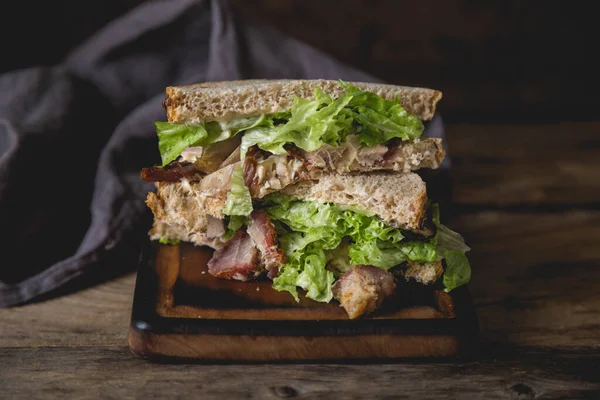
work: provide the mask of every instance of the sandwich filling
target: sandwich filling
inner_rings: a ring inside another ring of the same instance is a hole
[[[340,97],[334,99],[319,89],[315,89],[315,99],[296,98],[292,104],[291,110],[268,115],[237,119],[225,122],[212,122],[195,124],[162,122],[156,122],[159,145],[163,167],[175,159],[187,148],[201,146],[205,148],[219,142],[226,141],[242,133],[240,155],[242,160],[251,146],[256,145],[261,149],[277,155],[287,154],[286,145],[293,144],[300,149],[311,152],[318,149],[323,145],[339,146],[350,134],[358,134],[362,145],[371,146],[385,143],[394,138],[405,140],[414,140],[422,134],[424,127],[420,119],[410,115],[397,102],[386,100],[372,93],[363,91],[353,86],[341,83],[346,90]]]
[[[162,165],[142,170],[142,179],[157,183],[157,193],[149,193],[147,203],[156,217],[150,236],[166,244],[182,240],[213,247],[216,251],[208,265],[210,274],[223,278],[246,281],[263,275],[272,279],[275,290],[286,291],[299,300],[298,288],[309,298],[323,303],[338,299],[352,318],[373,311],[392,293],[397,276],[450,290],[469,282],[471,271],[465,253],[469,248],[460,235],[440,223],[438,206],[427,201],[424,181],[410,171],[422,168],[438,168],[444,156],[440,139],[420,138],[424,128],[420,119],[407,113],[399,104],[341,82],[345,91],[335,99],[316,88],[313,99],[295,98],[290,110],[222,122],[186,123],[156,122]]]
[[[354,266],[369,265],[388,271],[397,268],[399,272],[411,262],[428,263],[445,260],[446,267],[443,277],[443,286],[449,291],[467,282],[470,277],[470,268],[464,253],[469,250],[460,235],[439,223],[439,208],[435,203],[429,207],[437,231],[430,237],[420,237],[393,227],[378,218],[363,211],[334,204],[299,200],[277,193],[266,198],[262,206],[273,223],[287,262],[282,265],[272,284],[275,289],[288,291],[298,300],[297,287],[304,289],[307,297],[319,301],[329,302],[333,296],[332,287],[335,280]]]

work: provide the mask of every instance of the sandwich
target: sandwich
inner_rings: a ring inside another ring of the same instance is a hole
[[[179,87],[167,87],[164,104],[168,122],[156,122],[161,164],[142,169],[141,178],[155,184],[156,190],[149,193],[146,202],[155,217],[149,237],[164,244],[187,242],[215,249],[208,266],[209,273],[219,278],[246,281],[268,278],[275,290],[288,292],[298,301],[301,295],[319,302],[338,301],[352,319],[375,312],[393,296],[401,280],[451,291],[469,281],[471,272],[465,253],[469,248],[460,235],[440,223],[439,206],[428,199],[426,183],[419,173],[438,169],[445,156],[442,138],[422,137],[425,125],[433,116],[442,94],[436,90],[383,84],[321,80],[248,80],[225,82],[211,82]]]

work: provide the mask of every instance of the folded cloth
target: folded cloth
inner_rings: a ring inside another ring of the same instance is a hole
[[[29,301],[82,277],[92,277],[91,282],[135,268],[140,243],[146,240],[151,218],[143,199],[153,186],[139,179],[140,168],[160,162],[153,122],[166,119],[161,104],[166,86],[208,81],[257,78],[342,79],[350,81],[378,81],[373,77],[351,68],[304,44],[266,27],[246,23],[233,14],[227,2],[216,0],[166,0],[147,2],[109,24],[68,56],[59,66],[14,71],[0,76],[0,227],[0,241],[4,250],[0,270],[0,306],[5,307]],[[426,134],[440,136],[443,132],[440,119],[433,121]]]

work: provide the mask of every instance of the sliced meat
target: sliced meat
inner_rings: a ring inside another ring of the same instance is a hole
[[[206,236],[211,239],[216,238],[220,238],[224,236],[226,232],[225,226],[224,224],[224,220],[214,217],[210,215],[207,215],[207,225]]]
[[[173,182],[178,181],[183,178],[191,178],[198,177],[199,180],[202,176],[193,163],[176,161],[170,163],[164,167],[158,167],[142,168],[140,175],[143,180],[149,182],[153,182],[168,181]]]
[[[382,169],[402,170],[405,172],[412,170],[427,168],[432,169],[438,169],[445,156],[445,152],[442,146],[442,139],[438,138],[424,138],[409,142],[403,142],[398,139],[392,140],[388,145],[388,151],[384,156],[381,165]]]
[[[385,298],[391,296],[395,290],[395,280],[392,274],[380,268],[372,266],[361,265],[354,267],[340,277],[333,287],[333,295],[341,304],[349,315],[350,319],[354,319],[372,312],[379,308],[382,304]]]
[[[215,251],[212,258],[208,264],[208,270],[210,274],[219,278],[240,280],[245,281],[253,279],[259,275],[262,271],[260,267],[260,254],[249,235],[243,230],[239,230],[222,248]]]
[[[309,170],[320,170],[335,171],[341,174],[353,171],[369,171],[381,168],[385,155],[389,151],[388,147],[380,144],[369,147],[367,146],[362,146],[358,135],[351,135],[346,138],[346,141],[339,146],[331,146],[326,144],[313,152],[309,152],[290,146],[288,152],[294,154],[294,157],[304,161]]]
[[[314,152],[307,152],[294,146],[287,147],[288,153],[295,158],[303,161],[309,170],[322,169],[344,173],[356,171],[367,172],[375,170],[390,170],[406,172],[423,168],[429,168],[434,169],[438,168],[445,155],[440,138],[426,138],[410,141],[392,140],[386,145],[379,144],[370,147],[361,145],[359,135],[351,135],[339,146],[324,145]]]
[[[284,264],[287,262],[282,250],[279,247],[275,228],[265,211],[254,210],[249,217],[247,232],[256,246],[261,251],[261,259],[268,273],[268,277],[272,279],[278,274],[280,265]]]
[[[250,192],[252,195],[252,187],[258,184],[257,170],[259,159],[262,158],[260,154],[257,146],[253,146],[248,149],[245,157],[243,161],[243,172],[244,182],[247,187],[250,188]]]
[[[250,193],[253,198],[261,198],[273,192],[280,190],[289,185],[297,182],[315,178],[310,173],[305,162],[291,155],[274,155],[260,150],[257,146],[253,146],[248,151],[243,163],[243,171],[245,184],[249,189]]]

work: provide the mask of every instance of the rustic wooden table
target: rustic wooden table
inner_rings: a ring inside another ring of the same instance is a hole
[[[470,288],[475,300],[483,340],[482,347],[472,360],[423,362],[412,361],[390,364],[300,365],[246,365],[156,364],[138,358],[128,350],[126,339],[135,278],[132,274],[70,295],[22,307],[0,310],[0,398],[88,398],[176,398],[185,397],[218,398],[479,398],[600,399],[600,177],[600,123],[584,123],[500,125],[490,124],[453,124],[448,126],[449,147],[453,160],[455,215],[447,224],[463,234],[472,248],[473,277]]]

